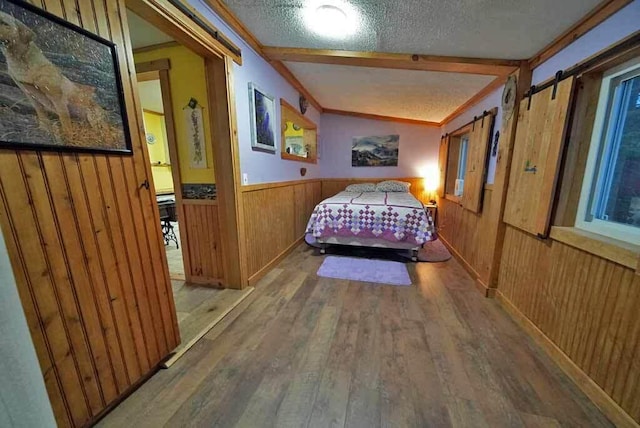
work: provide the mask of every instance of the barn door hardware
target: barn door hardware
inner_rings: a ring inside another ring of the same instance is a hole
[[[528,103],[527,110],[530,110],[531,106],[531,101],[536,89],[536,86],[534,85],[533,84],[530,88],[530,89],[527,96],[528,96]]]
[[[560,70],[556,73],[553,86],[552,97],[553,98],[550,99],[555,100],[557,91],[557,87],[560,81],[562,80],[563,72],[564,71]]]
[[[532,167],[530,160],[527,160],[524,168],[524,172],[536,174],[537,170],[537,166],[533,165]]]

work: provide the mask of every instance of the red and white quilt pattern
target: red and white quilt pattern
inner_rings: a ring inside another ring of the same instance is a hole
[[[336,236],[375,238],[383,239],[392,242],[407,242],[420,245],[432,240],[436,239],[433,220],[424,207],[422,203],[409,193],[393,192],[369,192],[363,193],[341,192],[336,195],[325,200],[316,206],[308,223],[306,233],[310,233],[316,238]]]

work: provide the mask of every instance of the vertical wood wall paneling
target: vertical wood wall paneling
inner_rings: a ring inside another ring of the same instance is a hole
[[[307,222],[315,206],[321,201],[322,183],[316,179],[307,182],[277,183],[254,189],[248,188],[243,191],[242,201],[243,205],[247,255],[246,263],[249,276],[249,283],[253,284],[264,275],[274,262],[278,260],[290,250],[303,237]]]
[[[424,179],[419,177],[402,177],[400,178],[346,178],[324,179],[322,181],[321,199],[325,199],[345,190],[346,187],[351,184],[362,183],[378,183],[387,180],[395,180],[407,182],[411,184],[410,188],[410,192],[418,199],[425,202],[427,196],[424,187]]]
[[[183,215],[180,220],[182,227],[187,235],[187,247],[183,247],[183,251],[187,251],[190,262],[190,271],[186,274],[190,281],[194,283],[221,286],[224,282],[224,275],[220,237],[220,228],[218,214],[218,205],[207,201],[195,201],[183,200]],[[191,203],[193,202],[204,202],[202,203]]]
[[[521,101],[506,204],[504,215],[505,222],[529,232],[536,236],[547,236],[562,150],[568,126],[568,118],[573,92],[574,76],[557,83],[557,87],[552,86]]]
[[[123,0],[115,1],[95,0],[78,2],[71,0],[44,0],[31,3],[115,42],[118,50],[134,156],[0,150],[0,224],[5,234],[18,287],[57,422],[61,426],[82,426],[87,424],[157,365],[179,342],[177,323],[153,190],[139,190],[139,184],[146,180],[152,182],[148,156],[143,140],[141,110],[133,88],[136,84]]]
[[[640,319],[637,315],[637,309],[640,305],[640,277],[633,270],[554,240],[540,241],[531,235],[512,226],[507,226],[503,250],[504,258],[500,268],[499,289],[505,299],[532,322],[616,403],[640,424],[640,337]]]

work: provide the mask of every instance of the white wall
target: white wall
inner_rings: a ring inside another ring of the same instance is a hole
[[[242,50],[243,66],[234,63],[233,73],[238,132],[239,152],[241,173],[248,175],[248,184],[294,180],[302,179],[298,170],[303,167],[307,169],[306,178],[320,178],[320,165],[281,159],[280,154],[280,98],[284,99],[293,106],[299,106],[299,93],[266,61],[247,44],[229,27],[201,0],[189,0],[190,4],[195,8],[226,36]],[[255,83],[266,93],[275,97],[277,114],[276,121],[276,153],[270,153],[251,149],[250,115],[248,86],[249,82]],[[318,126],[318,133],[322,133],[320,118],[320,113],[310,105],[305,115]]]
[[[39,365],[18,294],[4,239],[0,230],[0,427],[25,427],[44,428],[56,426],[50,403],[47,394]]]
[[[441,134],[440,128],[414,124],[367,119],[348,116],[329,114],[322,114],[323,131],[320,135],[320,151],[322,163],[321,173],[324,178],[370,178],[413,177],[422,176],[428,167],[437,168],[439,147]],[[353,137],[384,135],[394,135],[400,135],[398,167],[351,167],[351,151]]]

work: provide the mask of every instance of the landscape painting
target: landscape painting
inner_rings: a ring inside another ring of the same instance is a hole
[[[352,144],[352,167],[375,166],[398,166],[399,142],[399,135],[387,135],[384,136],[354,137]]]
[[[22,149],[42,149],[131,153],[131,148],[115,47],[112,43],[24,2],[15,0],[2,0],[0,4],[0,146]]]

